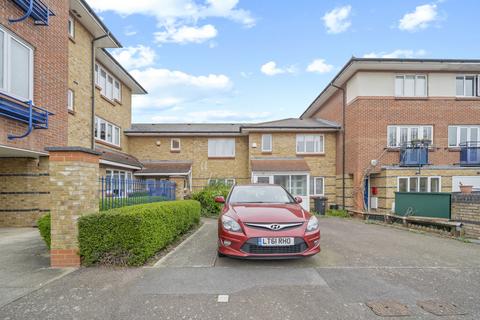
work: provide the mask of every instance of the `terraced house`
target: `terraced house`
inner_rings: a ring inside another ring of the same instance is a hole
[[[480,189],[480,60],[400,59],[370,59],[352,58],[334,78],[302,115],[301,119],[322,118],[342,124],[343,128],[337,139],[337,159],[336,163],[337,181],[337,195],[336,202],[358,210],[368,209],[391,210],[394,206],[394,192],[451,192],[459,191],[460,182]]]

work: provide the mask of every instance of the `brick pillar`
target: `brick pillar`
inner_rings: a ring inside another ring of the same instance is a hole
[[[99,153],[90,149],[75,147],[52,147],[46,149],[49,153],[50,192],[51,206],[51,245],[50,258],[52,267],[76,267],[80,266],[78,239],[78,229],[77,220],[82,215],[99,211],[98,181],[99,175]]]

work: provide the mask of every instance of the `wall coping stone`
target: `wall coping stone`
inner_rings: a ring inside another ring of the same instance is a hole
[[[83,147],[78,147],[75,146],[71,147],[46,147],[45,150],[51,152],[49,151],[56,152],[82,152],[94,155],[101,155],[102,153],[98,151],[91,149]]]

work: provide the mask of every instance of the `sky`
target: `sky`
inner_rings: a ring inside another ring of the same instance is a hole
[[[150,94],[133,97],[133,122],[153,123],[168,122],[259,122],[299,116],[351,57],[438,58],[479,58],[480,44],[477,30],[480,0],[440,0],[434,1],[412,0],[358,0],[354,1],[302,0],[86,0],[125,47],[110,51],[142,85]]]

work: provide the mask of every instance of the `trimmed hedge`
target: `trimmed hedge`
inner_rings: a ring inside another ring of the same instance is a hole
[[[79,219],[79,240],[80,254],[83,265],[104,264],[138,266],[143,264],[160,250],[172,242],[177,237],[188,230],[194,225],[199,223],[200,217],[200,203],[192,200],[167,201],[123,207],[84,216]]]
[[[221,184],[216,185],[208,186],[201,190],[192,194],[192,199],[199,201],[201,205],[201,212],[202,216],[217,216],[221,211],[223,204],[216,203],[214,199],[217,196],[222,196],[226,199],[230,191],[231,187]]]
[[[50,250],[51,246],[51,217],[50,213],[48,213],[39,218],[38,222],[37,220],[37,225],[41,236]]]

